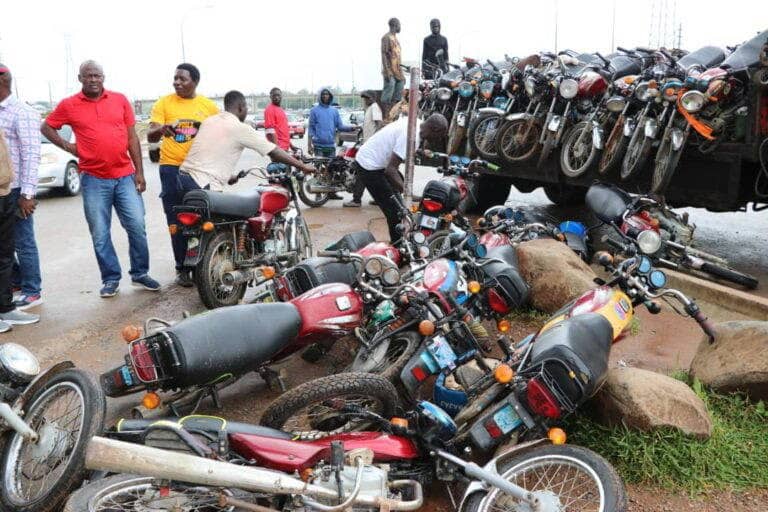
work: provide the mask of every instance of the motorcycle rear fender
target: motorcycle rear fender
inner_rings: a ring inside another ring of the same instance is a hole
[[[542,438],[513,446],[502,451],[503,445],[496,453],[498,454],[482,467],[483,469],[500,475],[498,467],[510,458],[551,442],[547,439]],[[466,489],[458,508],[458,512],[464,512],[466,503],[469,497],[475,494],[480,493],[486,494],[490,490],[487,484],[477,480],[473,480]]]
[[[200,262],[208,244],[215,233],[215,231],[211,232],[201,232],[199,239],[199,244],[197,254],[194,256],[185,256],[184,265],[189,268],[196,267]]]
[[[604,146],[604,130],[602,126],[596,121],[592,121],[592,137],[593,145],[595,149],[602,150]]]
[[[673,151],[679,151],[683,146],[685,142],[685,135],[684,131],[678,128],[672,128],[670,134],[671,143]]]
[[[477,110],[478,114],[495,114],[500,116],[504,115],[505,111],[501,109],[493,107],[484,107]]]
[[[656,137],[658,130],[658,125],[657,120],[653,118],[646,119],[644,130],[645,136],[652,139]]]
[[[529,121],[535,118],[534,117],[533,115],[525,112],[521,112],[519,113],[510,114],[504,118],[508,121],[523,120]]]
[[[71,368],[75,368],[75,364],[71,361],[63,361],[46,370],[33,379],[14,404],[14,409],[22,409],[28,400],[51,379],[55,375]]]

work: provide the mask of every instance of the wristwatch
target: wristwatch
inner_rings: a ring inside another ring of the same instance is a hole
[[[32,200],[36,197],[34,195],[28,194],[21,194],[21,197],[27,200]]]

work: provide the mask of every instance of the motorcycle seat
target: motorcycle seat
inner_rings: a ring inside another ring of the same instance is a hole
[[[212,434],[216,434],[223,429],[228,434],[241,434],[254,435],[279,439],[292,439],[291,434],[272,428],[244,423],[228,421],[218,417],[193,415],[179,418],[174,417],[159,419],[121,419],[115,427],[115,433],[128,437],[141,434],[149,427],[159,421],[175,423],[189,431],[201,431]]]
[[[516,249],[509,245],[500,246],[494,247],[488,250],[486,257],[488,259],[493,259],[500,260],[516,269],[518,268],[518,261]]]
[[[258,368],[287,347],[297,337],[301,323],[301,318],[295,306],[288,303],[260,303],[221,308],[194,316],[163,331],[170,336],[180,364],[174,369],[173,384],[182,387],[210,382],[228,374],[238,375]]]
[[[205,190],[200,189],[187,192],[184,197],[183,204],[186,205],[203,206],[208,208],[211,214],[217,214],[222,216],[246,218],[254,216],[258,214],[260,207],[260,200],[261,194],[258,189],[234,193]]]

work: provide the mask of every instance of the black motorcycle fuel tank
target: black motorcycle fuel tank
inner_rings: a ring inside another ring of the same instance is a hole
[[[173,351],[175,355],[167,358],[173,367],[168,369],[172,377],[163,388],[186,387],[197,384],[206,384],[226,374],[238,375],[253,370],[266,363],[295,339],[299,331],[301,320],[296,307],[289,303],[266,303],[234,306],[212,310],[185,320],[165,330],[171,341],[165,348],[167,352]]]

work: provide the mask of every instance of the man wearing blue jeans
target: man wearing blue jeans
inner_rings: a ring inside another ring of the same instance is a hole
[[[113,297],[118,293],[121,269],[111,238],[112,208],[116,211],[119,220],[128,235],[132,285],[152,291],[159,291],[161,285],[149,276],[149,257],[144,218],[144,206],[141,194],[146,189],[139,141],[134,128],[135,121],[131,105],[122,94],[104,89],[104,74],[100,65],[93,61],[86,61],[81,65],[78,78],[82,85],[82,92],[63,100],[42,124],[41,131],[52,143],[79,157],[84,209],[103,283],[99,296],[104,298]],[[64,140],[56,133],[65,123],[72,127],[76,137],[76,145]]]

